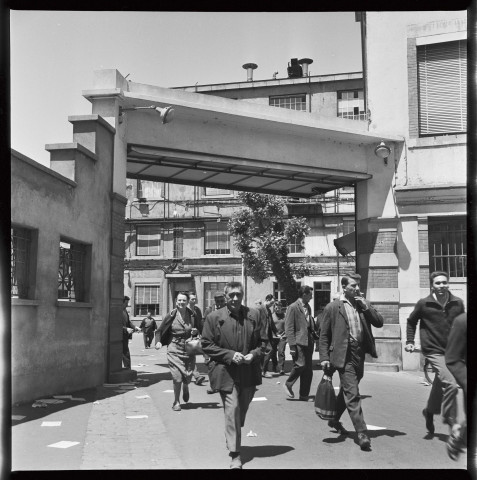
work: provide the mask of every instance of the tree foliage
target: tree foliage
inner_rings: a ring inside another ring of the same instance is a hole
[[[285,202],[282,197],[255,193],[243,192],[238,194],[245,207],[235,212],[229,221],[228,226],[229,230],[235,239],[235,245],[242,255],[247,274],[257,283],[261,283],[273,273],[284,292],[288,304],[295,301],[297,297],[296,282],[293,277],[301,278],[309,273],[309,267],[307,263],[303,262],[295,264],[290,262],[288,245],[296,240],[302,241],[310,230],[306,218],[300,217],[285,218]]]

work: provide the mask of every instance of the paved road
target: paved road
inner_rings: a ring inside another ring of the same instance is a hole
[[[63,403],[42,408],[33,408],[31,403],[14,407],[12,413],[26,418],[12,421],[12,470],[152,469],[227,469],[229,464],[223,429],[223,413],[219,394],[207,395],[208,382],[202,386],[190,385],[191,401],[178,412],[172,411],[172,383],[165,356],[166,350],[143,349],[142,336],[135,335],[131,343],[133,369],[138,370],[138,382],[132,386],[115,387],[103,386],[77,393]],[[256,394],[243,429],[242,454],[245,469],[361,469],[466,469],[466,455],[454,462],[444,453],[447,427],[436,418],[436,436],[427,438],[421,411],[429,393],[429,386],[424,385],[422,374],[407,373],[366,372],[360,390],[363,397],[363,408],[372,443],[372,452],[362,452],[356,443],[355,433],[346,438],[333,432],[315,415],[313,402],[286,401],[283,385],[285,376],[264,379]],[[315,392],[322,373],[315,369],[311,392]],[[67,448],[48,447],[61,441],[78,442]],[[343,417],[344,426],[352,431],[350,417],[345,413]],[[44,421],[61,421],[61,426],[41,426]],[[205,372],[205,366],[200,362],[199,369]],[[246,436],[251,430],[257,436]],[[337,377],[333,383],[338,386]]]

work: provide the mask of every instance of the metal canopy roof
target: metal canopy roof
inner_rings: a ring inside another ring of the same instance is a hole
[[[190,185],[195,185],[234,190],[250,191],[296,197],[308,197],[346,186],[351,186],[357,181],[371,178],[371,174],[361,173],[353,173],[351,177],[349,172],[316,167],[308,167],[301,165],[294,169],[289,165],[278,165],[272,162],[254,161],[252,165],[240,158],[229,157],[207,154],[201,154],[172,149],[128,145],[127,177],[132,178]]]

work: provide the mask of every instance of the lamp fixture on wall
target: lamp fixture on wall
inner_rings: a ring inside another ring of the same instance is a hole
[[[384,164],[387,165],[388,163],[388,158],[391,152],[391,149],[383,142],[385,141],[381,141],[381,143],[375,148],[374,152],[376,156],[383,159],[384,160]]]
[[[127,111],[144,109],[153,110],[160,114],[162,124],[169,123],[173,120],[174,114],[174,109],[170,106],[162,108],[154,105],[145,107],[119,107],[119,123],[122,123],[123,119],[123,112]]]

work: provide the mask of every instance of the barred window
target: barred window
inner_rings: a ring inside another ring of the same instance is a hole
[[[300,253],[304,252],[305,248],[305,238],[303,237],[293,236],[291,241],[288,245],[289,253]]]
[[[164,186],[164,182],[158,182],[143,180],[137,180],[137,198],[158,199],[163,198]]]
[[[230,254],[230,234],[228,230],[226,222],[216,222],[205,224],[205,255]]]
[[[11,297],[24,299],[28,299],[33,292],[30,292],[30,284],[31,274],[30,270],[31,254],[32,232],[30,229],[14,227],[11,230]]]
[[[134,307],[134,316],[138,316],[147,315],[147,311],[151,311],[152,315],[159,315],[160,304],[159,300],[160,290],[160,285],[141,285],[139,286],[135,286]]]
[[[301,94],[299,95],[277,96],[271,96],[269,99],[269,105],[277,107],[291,109],[301,111],[306,111],[306,94]]]
[[[430,271],[444,271],[449,273],[450,277],[467,277],[467,268],[466,217],[440,217],[438,218],[429,218],[428,223],[429,249]]]
[[[419,136],[434,135],[441,135],[466,132],[467,128],[467,47],[465,39],[456,41],[417,46],[419,111]]]
[[[182,258],[183,256],[183,226],[179,224],[174,224],[173,229],[173,258],[177,259],[178,258]]]
[[[86,257],[86,245],[70,242],[65,240],[61,240],[59,250],[58,290],[58,299],[66,299],[70,301],[82,302],[86,300],[85,289]]]
[[[209,307],[211,307],[215,304],[214,297],[215,292],[219,291],[223,293],[227,282],[204,282],[204,310]]]
[[[157,255],[156,256],[160,255],[161,233],[161,227],[158,225],[146,225],[144,226],[137,226],[136,256],[146,255],[151,256]]]
[[[366,120],[366,114],[364,110],[364,94],[363,90],[352,90],[350,91],[337,91],[337,97],[338,117],[356,120]]]

